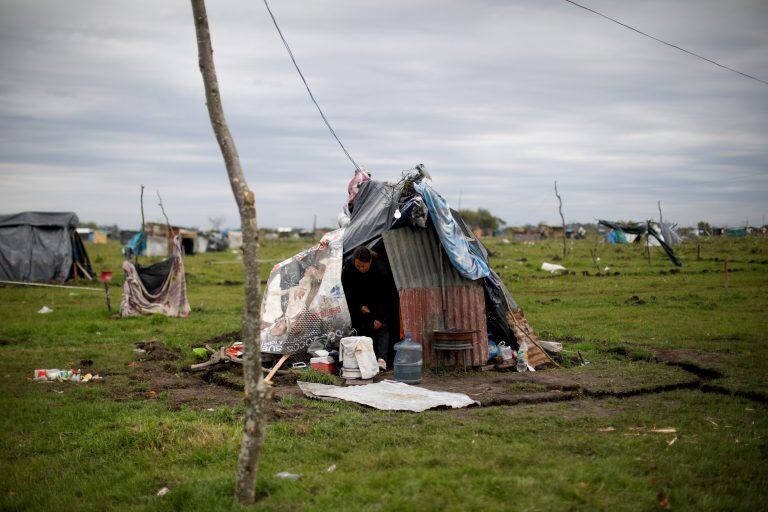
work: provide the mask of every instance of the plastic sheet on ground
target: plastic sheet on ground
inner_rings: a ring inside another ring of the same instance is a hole
[[[459,393],[433,391],[399,382],[386,380],[373,384],[345,387],[300,381],[296,382],[307,397],[333,401],[337,400],[354,402],[382,410],[421,412],[438,407],[463,408],[472,405],[480,404],[465,394]]]
[[[543,262],[541,266],[541,270],[547,271],[554,274],[554,273],[564,271],[568,270],[563,266],[558,264],[554,264],[546,262]]]

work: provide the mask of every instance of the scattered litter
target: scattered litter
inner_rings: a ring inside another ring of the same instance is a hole
[[[536,340],[539,347],[549,352],[560,353],[563,349],[563,344],[559,342],[542,340]]]
[[[84,383],[101,379],[100,375],[89,373],[82,373],[82,370],[36,369],[33,373],[33,380],[40,382],[48,382],[52,381],[63,382],[75,382]]]
[[[301,479],[302,475],[284,471],[276,474],[276,477],[281,479],[296,480]]]
[[[232,344],[229,348],[225,350],[226,354],[231,357],[240,358],[243,356],[244,350],[244,346],[243,342],[239,341]]]
[[[657,433],[665,434],[670,433],[675,433],[678,431],[674,428],[669,428],[651,429],[650,432]]]
[[[310,359],[310,365],[312,369],[322,372],[332,374],[336,373],[335,361],[333,357],[329,355],[314,357]],[[325,351],[327,355],[327,351]]]
[[[616,430],[614,427],[609,427],[611,426],[603,428],[598,428],[597,431],[600,432],[612,432]]]
[[[36,312],[39,314],[45,314],[52,313],[53,311],[53,309],[49,308],[48,307],[44,305],[41,309]]]
[[[148,352],[144,349],[140,348],[134,348],[133,350],[134,354],[138,356],[142,356],[146,354]]]
[[[436,407],[447,406],[453,408],[462,408],[479,403],[462,393],[440,392],[389,380],[385,380],[374,384],[345,387],[298,381],[298,386],[307,397],[333,401],[340,400],[355,402],[381,410],[392,410],[420,412]]]
[[[211,412],[215,412],[215,409],[213,408],[207,408],[206,411]]]
[[[606,266],[603,271],[603,272],[607,272],[606,273],[610,271],[610,267],[608,266]]]
[[[661,508],[668,509],[670,508],[670,503],[668,498],[663,491],[660,491],[657,495],[657,500]]]
[[[515,360],[515,353],[511,346],[507,346],[505,341],[501,341],[498,345],[500,355],[505,362]]]
[[[337,467],[336,464],[332,464],[332,465],[328,467],[326,471],[329,473],[333,472],[335,471]]]
[[[710,418],[704,418],[715,427],[719,427],[719,424]]]
[[[197,347],[192,349],[192,351],[196,358],[202,360],[207,358],[208,356],[208,351],[203,347]],[[142,350],[140,349],[135,349],[138,350]]]
[[[157,493],[156,495],[160,497],[161,497],[168,493],[171,490],[167,487],[162,487]]]
[[[556,264],[549,263],[547,262],[543,262],[541,266],[541,270],[547,271],[553,274],[557,272],[561,272],[567,270],[564,266]]]
[[[678,437],[676,435],[675,437],[666,443],[670,446],[672,446],[678,439]]]
[[[154,399],[158,396],[156,391],[152,390],[150,390],[148,394],[149,398]]]

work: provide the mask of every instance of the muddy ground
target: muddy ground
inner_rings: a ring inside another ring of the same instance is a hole
[[[569,401],[580,402],[590,398],[623,397],[652,394],[677,389],[699,389],[703,391],[730,394],[729,390],[718,385],[717,380],[722,374],[722,359],[711,354],[689,349],[677,350],[655,350],[650,361],[634,361],[631,353],[622,354],[626,359],[607,364],[566,368],[548,368],[535,372],[518,373],[514,371],[425,372],[421,386],[433,390],[465,393],[484,406],[494,406]],[[237,364],[223,365],[204,372],[190,372],[179,351],[165,346],[160,342],[136,343],[135,360],[128,364],[129,388],[113,390],[116,399],[136,398],[166,399],[173,410],[185,407],[200,409],[237,406],[242,403],[242,369]],[[282,371],[273,378],[268,407],[269,415],[274,419],[291,418],[303,414],[305,409],[297,400],[286,405],[283,399],[303,397],[296,383],[301,371]],[[207,342],[214,346],[232,341],[238,333],[227,333]],[[389,371],[376,376],[375,381],[394,378],[393,371]],[[768,401],[768,397],[751,397],[760,401]]]

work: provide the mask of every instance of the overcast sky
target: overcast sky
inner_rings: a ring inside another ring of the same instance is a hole
[[[657,216],[656,201],[661,199],[665,218],[689,225],[703,219],[730,225],[759,224],[768,211],[768,87],[651,41],[561,0],[470,0],[456,1],[272,0],[272,7],[318,100],[353,157],[380,179],[397,179],[401,170],[424,162],[437,189],[454,206],[487,208],[511,225],[558,220],[552,181],[558,180],[567,221],[590,221],[599,218],[640,220]],[[239,226],[239,219],[205,107],[189,1],[0,1],[0,214],[26,210],[75,210],[82,220],[136,228],[140,222],[138,190],[145,183],[147,220],[161,217],[153,193],[159,188],[173,224],[209,227],[208,217],[224,217],[226,226]],[[256,194],[260,226],[310,226],[316,213],[319,225],[331,225],[340,210],[353,169],[318,117],[260,1],[216,0],[207,4],[224,107],[249,181]],[[660,0],[633,1],[583,0],[589,6],[661,38],[768,81],[768,1]]]

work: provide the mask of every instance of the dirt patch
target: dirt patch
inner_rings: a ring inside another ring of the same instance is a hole
[[[125,371],[113,372],[115,376],[122,375],[127,377],[127,385],[117,386],[111,389],[110,393],[115,400],[143,399],[148,400],[166,400],[170,409],[175,410],[185,407],[199,410],[222,407],[234,407],[242,404],[243,390],[242,368],[237,365],[217,367],[210,371],[197,373],[187,371],[179,350],[168,347],[158,341],[136,343],[136,347],[146,352],[136,353],[136,360],[128,363]],[[296,374],[275,375],[273,380],[275,385],[270,391],[266,409],[268,417],[274,419],[293,417],[304,414],[306,408],[297,403],[285,408],[280,402],[286,397],[301,397],[301,392],[295,384]],[[216,338],[219,340],[239,339],[239,332],[231,332]]]
[[[692,349],[660,349],[654,351],[655,358],[659,362],[678,366],[703,378],[713,379],[722,377],[729,355],[721,353],[705,352]]]
[[[242,341],[242,331],[231,331],[197,343],[193,346],[202,346],[209,343],[213,347],[217,347],[221,345],[230,345],[237,341]]]
[[[167,347],[162,342],[156,341],[149,341],[145,342],[139,342],[135,343],[135,351],[137,358],[142,361],[173,361],[181,359],[181,351],[177,348]]]
[[[0,346],[12,345],[17,344],[22,344],[26,341],[22,340],[7,338],[0,338]]]

